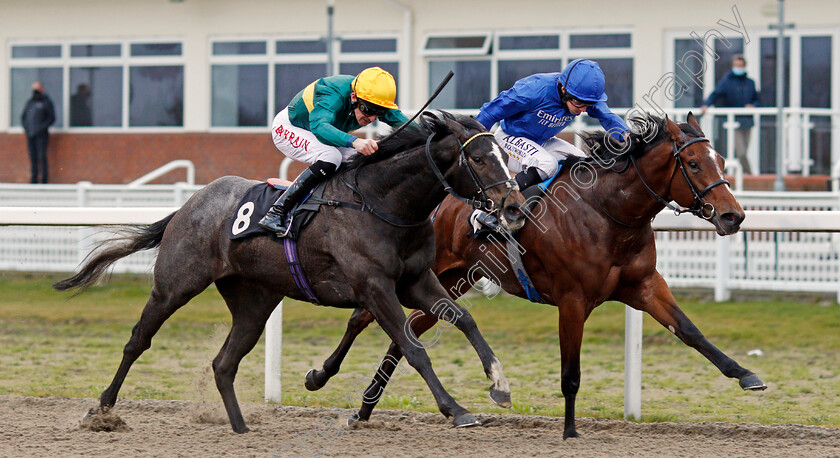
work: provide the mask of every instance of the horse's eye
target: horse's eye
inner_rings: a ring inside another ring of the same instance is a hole
[[[474,162],[474,163],[479,165],[483,163],[483,160],[481,159],[482,158],[477,156],[472,158]]]
[[[698,170],[698,165],[696,161],[689,161],[689,167],[694,171]]]

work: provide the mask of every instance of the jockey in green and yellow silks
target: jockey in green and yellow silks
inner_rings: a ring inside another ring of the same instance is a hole
[[[293,98],[288,107],[278,113],[272,124],[272,134],[275,145],[286,156],[312,165],[303,171],[260,222],[260,226],[279,235],[286,234],[285,214],[317,185],[335,172],[340,164],[358,153],[365,155],[373,154],[379,148],[376,140],[355,137],[351,132],[378,119],[392,126],[400,125],[408,121],[395,104],[396,84],[392,75],[377,66],[364,70],[356,76],[342,75],[322,78],[308,85]]]

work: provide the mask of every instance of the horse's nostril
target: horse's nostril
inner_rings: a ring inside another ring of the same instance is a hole
[[[743,220],[744,216],[736,212],[727,212],[721,215],[721,220],[725,223],[729,225],[736,225],[740,224]]]
[[[517,204],[507,206],[505,210],[506,214],[509,219],[513,220],[517,219],[523,215],[522,208]]]

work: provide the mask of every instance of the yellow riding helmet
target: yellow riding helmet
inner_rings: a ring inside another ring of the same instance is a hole
[[[392,75],[386,71],[379,67],[372,67],[364,70],[358,74],[352,83],[352,88],[358,98],[376,105],[390,109],[396,109],[399,107],[395,104],[396,92],[396,84]]]

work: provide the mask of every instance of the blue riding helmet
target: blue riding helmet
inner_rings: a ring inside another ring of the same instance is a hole
[[[564,69],[559,78],[560,84],[565,87],[566,91],[571,95],[585,102],[603,102],[607,101],[608,97],[604,90],[605,88],[605,77],[603,72],[597,63],[591,60],[585,59],[575,59]]]

